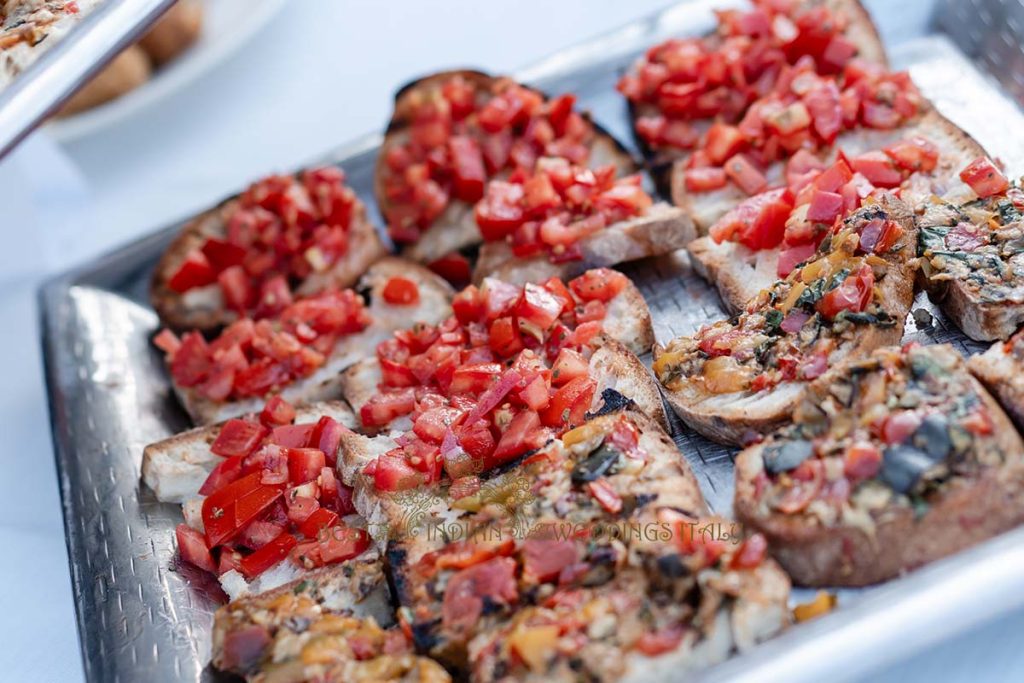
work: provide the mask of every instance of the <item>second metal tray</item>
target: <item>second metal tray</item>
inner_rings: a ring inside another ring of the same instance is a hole
[[[212,580],[176,563],[172,531],[181,518],[177,506],[160,504],[138,480],[143,446],[187,427],[186,419],[173,401],[159,355],[147,342],[158,321],[145,299],[151,267],[180,225],[175,225],[48,283],[40,292],[43,343],[53,431],[84,666],[89,681],[211,680],[209,631],[216,602]],[[1024,604],[1024,532],[1023,528],[878,588],[842,592],[837,612],[798,627],[744,655],[699,675],[699,679],[816,681],[852,677]],[[916,82],[944,113],[999,155],[1016,175],[1024,169],[1024,139],[1006,135],[1007,131],[1024,130],[1024,113],[950,41],[932,30],[933,2],[905,2],[895,9],[879,1],[875,10],[896,66],[909,68]],[[689,2],[585,44],[559,52],[516,76],[550,92],[573,92],[598,121],[624,141],[632,141],[624,104],[613,88],[616,78],[645,47],[670,35],[699,34],[712,26],[711,2]],[[623,269],[639,284],[654,314],[657,338],[662,342],[724,315],[714,292],[690,270],[685,254],[638,262]],[[732,452],[703,439],[676,423],[675,440],[696,471],[709,503],[718,511],[729,512],[732,492]],[[379,135],[371,135],[335,152],[330,159],[345,169],[350,182],[373,211],[371,179]],[[925,343],[954,342],[964,353],[980,350],[946,322],[922,294],[915,305],[932,311],[936,324],[925,330],[908,324],[907,336]],[[938,21],[964,28],[954,13],[962,3],[940,2]]]

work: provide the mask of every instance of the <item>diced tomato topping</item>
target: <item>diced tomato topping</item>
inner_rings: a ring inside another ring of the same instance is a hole
[[[901,168],[911,172],[930,172],[937,167],[939,156],[939,151],[936,145],[924,138],[916,137],[894,143],[884,148],[884,152]]]
[[[622,510],[623,502],[620,496],[605,478],[601,477],[593,481],[588,482],[586,486],[589,492],[608,513],[612,514],[617,514]]]
[[[458,632],[467,630],[473,627],[483,612],[486,599],[489,604],[510,604],[518,598],[516,582],[516,561],[507,557],[496,557],[457,572],[448,580],[442,605],[442,623],[444,628]]]
[[[801,263],[810,259],[816,252],[816,246],[812,243],[806,243],[793,246],[785,247],[780,253],[777,268],[777,273],[780,278],[788,277],[795,267]]]
[[[289,424],[296,418],[296,412],[294,407],[284,399],[279,396],[273,396],[266,403],[260,414],[260,422],[268,427]]]
[[[318,537],[320,556],[325,564],[345,561],[359,556],[369,548],[370,540],[368,533],[364,529],[348,527],[344,525],[338,524],[322,530]]]
[[[760,565],[766,557],[768,547],[766,538],[761,533],[755,533],[743,541],[739,549],[730,561],[730,568],[735,569],[754,569]]]
[[[873,478],[879,471],[882,461],[881,451],[875,446],[868,442],[855,442],[846,452],[844,456],[844,475],[852,482],[857,482]]]
[[[845,202],[843,196],[835,193],[816,190],[812,196],[810,204],[807,212],[807,219],[811,221],[832,224],[843,212],[845,206]]]
[[[572,540],[562,539],[528,538],[523,542],[520,550],[523,560],[523,581],[536,584],[557,580],[562,570],[578,561],[579,555],[576,545]]]
[[[584,301],[596,300],[607,303],[621,292],[630,283],[627,277],[619,272],[604,268],[588,270],[582,275],[570,281],[569,288],[578,298]]]
[[[525,410],[515,416],[501,437],[492,456],[494,464],[507,462],[529,451],[542,446],[543,442],[538,443],[538,436],[542,434],[541,421],[537,413],[529,410]]]
[[[217,280],[217,271],[212,267],[207,258],[201,251],[191,251],[186,257],[183,263],[168,280],[168,287],[175,292],[182,293],[194,288],[214,284]]]
[[[248,420],[235,418],[224,423],[210,448],[211,452],[225,457],[249,455],[269,433],[268,429],[262,425]]]
[[[207,496],[225,486],[237,480],[242,475],[242,471],[244,456],[233,456],[224,459],[212,470],[198,492],[200,495]]]
[[[429,263],[428,267],[447,281],[456,287],[462,287],[468,284],[471,278],[471,267],[468,258],[456,252],[453,252]]]
[[[714,123],[708,131],[704,143],[704,149],[713,165],[722,165],[728,159],[740,151],[746,142],[745,138],[737,127],[721,123]]]
[[[646,632],[641,635],[632,646],[644,655],[650,657],[656,657],[674,650],[678,648],[685,633],[683,626],[679,625],[672,625],[655,632]]]
[[[870,266],[864,266],[855,274],[851,274],[837,287],[825,293],[816,305],[817,310],[827,318],[833,318],[843,311],[858,312],[864,311],[870,303],[873,295],[874,281],[874,276]]]
[[[380,427],[386,425],[396,418],[410,413],[415,407],[415,393],[411,388],[383,393],[378,393],[369,401],[360,408],[360,418],[363,425],[369,427]]]
[[[317,449],[307,448],[290,448],[285,450],[288,463],[289,480],[295,485],[315,480],[326,463],[326,459],[324,453]]]
[[[979,157],[960,172],[960,177],[981,199],[1006,192],[1010,185],[1006,177],[988,157]]]
[[[922,422],[922,416],[915,411],[907,410],[902,410],[893,413],[886,417],[881,428],[881,435],[885,443],[892,445],[904,442],[915,432]]]
[[[563,348],[559,353],[552,367],[551,383],[556,386],[560,386],[578,378],[587,376],[589,372],[589,365],[584,357],[578,352],[569,348]]]
[[[396,276],[389,279],[385,285],[382,292],[383,299],[388,303],[394,305],[414,305],[418,303],[420,298],[419,289],[416,282],[407,278]]]
[[[596,382],[588,377],[578,377],[560,388],[552,397],[549,405],[544,411],[541,417],[544,424],[551,427],[572,426],[582,424],[585,414],[589,409],[596,387]]]
[[[331,528],[339,519],[338,514],[324,507],[320,507],[314,511],[300,524],[299,529],[302,534],[307,538],[312,539],[318,538],[322,530]]]
[[[725,172],[734,183],[748,195],[755,195],[767,189],[768,181],[758,168],[756,168],[744,154],[737,154],[725,162]]]
[[[754,250],[774,248],[782,241],[786,223],[793,208],[793,197],[787,187],[763,193],[747,199],[722,217],[710,230],[711,237],[718,243],[725,241],[736,241]]]
[[[250,579],[254,578],[287,558],[292,549],[297,543],[297,539],[289,533],[283,533],[241,560],[241,570],[244,576]]]
[[[891,158],[886,153],[874,151],[866,153],[851,159],[850,163],[855,171],[862,174],[875,186],[890,188],[899,186],[903,180],[903,175],[896,167]]]
[[[723,168],[711,167],[705,168],[697,168],[687,169],[684,173],[684,179],[686,190],[693,193],[707,192],[719,189],[726,186],[728,179],[726,172]]]
[[[176,528],[176,539],[181,559],[199,568],[212,573],[216,572],[216,566],[207,545],[203,534],[185,524],[179,524]]]

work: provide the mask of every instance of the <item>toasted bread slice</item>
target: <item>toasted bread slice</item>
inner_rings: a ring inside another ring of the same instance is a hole
[[[196,428],[148,445],[144,448],[142,462],[142,479],[162,503],[183,503],[198,495],[199,490],[211,472],[224,458],[211,452],[210,447],[221,430],[221,423]],[[329,401],[296,407],[296,423],[314,423],[324,416],[329,416],[350,429],[356,425],[356,419],[347,405],[341,401]]]
[[[737,319],[706,327],[692,337],[679,338],[662,347],[656,345],[654,371],[667,390],[667,400],[687,426],[710,438],[726,444],[742,444],[747,437],[768,432],[789,420],[810,379],[838,372],[843,361],[862,358],[878,347],[898,343],[914,294],[916,228],[909,207],[891,197],[883,197],[882,203],[870,203],[846,219],[830,237],[826,237],[815,259],[763,292]],[[893,242],[884,254],[858,255],[860,229],[877,218],[892,227]],[[860,297],[857,302],[838,300],[843,291]],[[849,278],[853,272],[861,275],[860,285]]]
[[[396,330],[408,327],[418,322],[436,324],[451,314],[450,302],[453,291],[443,279],[427,269],[414,263],[394,257],[384,257],[372,265],[359,281],[358,287],[367,292],[371,322],[366,329],[342,338],[336,343],[325,363],[308,376],[297,380],[281,388],[279,394],[294,405],[341,398],[340,374],[354,363],[373,354],[377,344],[390,336]],[[196,424],[206,424],[225,420],[235,416],[260,410],[265,400],[263,397],[222,402],[203,397],[196,389],[174,385],[175,393]],[[384,300],[383,291],[389,280],[397,275],[417,283],[419,293],[418,301],[412,305],[392,304]]]
[[[705,594],[702,576],[708,567],[675,544],[674,525],[695,526],[708,515],[697,482],[668,435],[644,414],[628,409],[595,418],[542,449],[517,468],[481,480],[478,491],[456,493],[455,487],[440,495],[445,511],[438,521],[422,519],[420,529],[408,529],[389,544],[388,555],[398,601],[413,615],[412,632],[420,648],[460,673],[469,666],[472,680],[491,680],[490,657],[502,657],[501,648],[510,643],[537,672],[561,680],[568,671],[570,657],[558,657],[554,643],[521,636],[518,626],[538,612],[561,602],[550,598],[556,584],[576,595],[582,590],[600,623],[588,634],[607,658],[590,662],[598,679],[622,676],[620,659],[645,629],[625,629],[625,642],[615,642],[616,623],[639,625],[663,604],[662,597],[673,594],[672,607],[659,616],[688,623],[692,617],[705,625],[675,652],[680,660],[703,664],[726,657],[739,642],[746,647],[775,633],[785,625],[788,580],[771,561],[727,578],[735,604],[725,605],[713,587]],[[614,616],[606,600],[628,593],[630,605]],[[465,594],[466,582],[477,585],[481,608],[474,607],[474,593]],[[705,642],[714,642],[715,657],[702,658]],[[511,586],[493,580],[502,573],[513,581]],[[726,614],[723,631],[715,617],[720,610]],[[695,611],[683,598],[684,594],[702,606]],[[742,539],[734,537],[728,553],[734,552]],[[580,604],[562,605],[569,612]],[[507,671],[518,680],[524,673]],[[689,648],[701,644],[696,655]]]
[[[968,372],[962,356],[949,345],[879,349],[870,359],[850,365],[844,373],[815,384],[795,414],[794,423],[737,456],[735,510],[739,520],[766,535],[773,553],[797,584],[812,586],[862,586],[882,581],[965,548],[1024,522],[1024,443],[996,402]]]
[[[238,313],[226,307],[220,288],[217,283],[190,289],[183,293],[175,292],[169,285],[171,279],[188,257],[202,247],[208,238],[226,240],[228,220],[239,208],[241,199],[237,196],[226,200],[216,207],[198,216],[189,222],[167,248],[156,265],[151,284],[150,301],[164,325],[177,330],[197,330],[212,332],[238,319]],[[387,253],[387,249],[366,214],[366,208],[357,197],[353,204],[345,254],[329,269],[311,274],[293,289],[293,294],[298,297],[314,294],[330,287],[348,287],[354,284],[369,266]]]
[[[968,361],[968,367],[971,373],[980,380],[997,399],[1019,429],[1024,430],[1024,359],[1024,335],[1018,333],[1005,342],[996,342],[984,353],[971,356]]]
[[[652,375],[635,354],[616,338],[607,334],[595,342],[598,346],[589,359],[590,376],[596,380],[598,385],[595,395],[595,406],[604,389],[613,389],[635,402],[641,410],[667,428],[668,423],[658,386]],[[363,359],[349,368],[340,377],[341,395],[355,413],[357,424],[361,409],[377,392],[382,376],[378,359]],[[401,417],[391,423],[384,431],[407,430],[412,426],[407,417]],[[366,432],[366,427],[360,424],[359,429]]]
[[[273,643],[287,633],[297,637],[307,630],[310,624],[324,615],[370,617],[386,627],[394,622],[389,602],[389,592],[380,559],[359,559],[309,572],[301,579],[261,594],[243,597],[217,609],[212,632],[213,650],[213,664],[219,669],[242,675],[250,673],[258,663],[270,657]],[[247,650],[236,646],[240,638],[253,638],[252,631],[260,635],[255,639],[261,646]]]
[[[914,123],[892,131],[859,130],[841,135],[829,157],[830,163],[841,148],[849,157],[878,149],[897,141],[919,136],[931,141],[939,150],[939,164],[932,172],[915,174],[902,186],[900,198],[914,209],[933,196],[961,196],[967,189],[958,176],[959,171],[977,157],[985,155],[984,149],[970,136],[934,109],[930,109]],[[716,286],[728,310],[738,311],[776,280],[780,248],[754,251],[736,242],[716,243],[709,235],[695,240],[687,247],[694,267],[703,277]],[[715,198],[689,193],[681,185],[676,191],[676,201],[699,217],[697,222],[704,232],[722,215],[720,211],[730,209],[746,197],[738,188],[731,187],[712,193]],[[781,178],[783,164],[779,163],[768,175]]]
[[[509,79],[473,70],[464,69],[436,73],[408,83],[396,93],[394,109],[379,153],[374,179],[375,195],[383,216],[388,216],[393,205],[385,190],[386,161],[389,151],[407,141],[415,103],[439,97],[441,86],[454,77],[459,76],[475,89],[477,102],[486,102],[496,90],[500,90]],[[442,214],[418,240],[402,249],[402,256],[420,262],[429,263],[446,255],[481,243],[481,237],[476,225],[472,204],[453,198]],[[585,115],[585,118],[595,132],[589,144],[590,152],[589,164],[593,167],[612,164],[623,174],[636,171],[636,163],[623,146]]]
[[[1024,237],[1024,216],[1020,208],[1024,203],[1024,195],[1018,187],[1011,187],[1008,192],[983,199],[972,198],[962,203],[933,199],[924,203],[919,223],[919,254],[922,258],[922,280],[932,296],[967,336],[979,341],[1007,340],[1024,321],[1024,277],[1021,270],[1020,244]]]
[[[393,614],[388,601],[388,591],[379,560],[369,561],[352,561],[310,573],[300,580],[261,595],[239,599],[217,610],[212,633],[214,666],[220,670],[243,676],[252,681],[300,682],[309,680],[346,682],[351,681],[392,681],[434,683],[451,681],[439,664],[413,655],[411,645],[400,630],[385,630],[379,626],[393,624]]]
[[[691,218],[682,210],[664,203],[658,203],[651,207],[644,215],[614,224],[581,240],[582,259],[554,264],[546,255],[523,259],[515,257],[507,242],[488,242],[481,247],[473,276],[475,283],[489,276],[513,283],[539,282],[553,275],[566,279],[580,274],[589,268],[611,266],[653,256],[669,253],[685,247],[697,236]]]
[[[887,65],[888,61],[883,43],[869,13],[860,0],[805,0],[799,4],[807,7],[822,4],[843,15],[847,21],[845,35],[857,48],[857,57],[871,63]],[[683,160],[690,155],[686,150],[670,147],[652,147],[641,135],[635,135],[635,139],[647,162],[648,167],[660,192],[666,196],[672,195],[675,182],[674,178],[677,161]],[[657,115],[661,112],[656,106],[645,103],[637,103],[630,101],[629,106],[630,117],[635,124],[640,117]],[[701,135],[711,124],[710,120],[688,121]],[[712,45],[720,44],[720,40],[716,33],[705,37]],[[700,223],[695,215],[694,220]]]
[[[652,347],[655,340],[650,311],[640,291],[630,280],[626,286],[607,303],[605,316],[602,322],[602,336],[621,345],[612,348],[622,348],[636,355],[646,354]],[[339,378],[341,394],[357,414],[376,392],[382,378],[377,360],[371,357],[352,364]],[[620,380],[611,373],[603,374],[608,386],[614,387],[619,381],[626,382],[624,386],[637,387],[637,396],[629,396],[639,403],[645,411],[654,410],[657,403],[648,389],[642,389],[647,383],[633,368],[633,360],[623,359],[617,365],[625,371]],[[600,364],[607,365],[606,354],[602,354]]]

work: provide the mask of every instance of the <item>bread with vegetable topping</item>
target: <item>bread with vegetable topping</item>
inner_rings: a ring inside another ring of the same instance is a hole
[[[173,329],[212,332],[248,314],[270,315],[283,309],[293,298],[308,296],[333,287],[351,287],[369,266],[385,254],[387,250],[366,214],[365,206],[345,183],[344,173],[333,166],[304,171],[297,176],[271,176],[257,181],[244,192],[189,221],[162,254],[152,277],[150,299],[163,324]]]
[[[912,346],[903,350],[894,347],[877,350],[870,358],[848,366],[840,375],[816,383],[795,412],[793,423],[739,454],[736,463],[736,515],[745,525],[766,535],[773,554],[797,584],[812,586],[859,586],[877,583],[980,542],[1024,522],[1024,443],[994,399],[968,372],[962,356],[949,345]]]
[[[997,399],[1019,429],[1024,430],[1024,333],[1018,332],[1004,342],[1000,341],[996,342],[984,353],[972,355],[968,360],[968,367],[972,374],[979,379]]]
[[[412,617],[410,626],[418,647],[473,680],[494,680],[508,676],[520,680],[642,680],[653,671],[695,669],[713,664],[778,632],[787,622],[788,579],[765,555],[764,539],[743,537],[739,528],[709,516],[696,480],[670,438],[649,418],[629,407],[596,417],[549,444],[514,469],[457,481],[437,495],[436,516],[419,519],[419,526],[391,540],[388,555],[398,601]]]
[[[648,257],[666,254],[683,248],[697,237],[691,218],[684,210],[659,202],[649,207],[640,215],[620,221],[582,238],[577,242],[581,257],[572,260],[555,262],[547,255],[518,258],[507,241],[488,241],[481,247],[474,272],[474,282],[489,276],[513,283],[536,282],[555,275],[567,280],[591,268],[622,264]]]
[[[232,324],[206,346],[197,334],[186,335],[183,341],[209,350],[218,345],[228,348],[234,343],[249,351],[248,368],[270,361],[281,362],[276,350],[280,344],[290,356],[302,358],[310,349],[317,354],[304,371],[295,363],[280,365],[289,368],[288,376],[272,376],[267,383],[257,382],[255,389],[237,373],[233,374],[226,392],[220,386],[216,358],[212,359],[213,367],[205,378],[193,376],[180,349],[167,355],[174,392],[196,424],[207,424],[260,409],[269,394],[280,395],[291,403],[298,404],[337,399],[342,395],[342,373],[353,364],[372,355],[377,344],[390,336],[392,332],[416,323],[435,324],[450,315],[451,288],[443,279],[418,264],[392,257],[385,257],[374,263],[358,282],[358,289],[366,292],[367,307],[354,292],[326,292],[297,302],[278,314],[271,322],[243,319]],[[388,290],[395,278],[408,288],[408,300],[391,298]],[[335,331],[333,322],[339,315],[359,319],[340,322]],[[311,328],[313,332],[301,341],[297,338]],[[259,345],[252,342],[256,338],[265,339]]]
[[[559,155],[594,167],[611,164],[621,173],[633,172],[637,166],[623,146],[586,116],[573,111],[574,97],[567,95],[551,99],[506,77],[497,77],[469,69],[435,73],[411,82],[397,91],[393,111],[375,168],[375,194],[394,241],[405,245],[402,255],[427,264],[481,242],[472,207],[482,195],[487,180],[508,175],[515,166],[531,167],[538,156]],[[431,163],[438,167],[438,157],[444,160],[439,174],[431,175],[422,164],[429,153],[435,157]],[[551,139],[538,132],[541,127],[551,135]]]
[[[690,154],[715,121],[737,125],[752,102],[770,88],[782,64],[793,64],[802,57],[813,57],[826,73],[839,71],[853,58],[877,65],[886,65],[885,50],[869,14],[858,0],[797,0],[785,3],[756,0],[750,5],[718,12],[718,30],[704,37],[671,39],[650,48],[620,80],[617,88],[627,99],[636,139],[662,193],[668,195],[685,169]],[[722,61],[743,63],[742,71],[723,68]],[[721,165],[723,157],[703,166]],[[714,211],[714,201],[707,202]]]
[[[789,420],[809,381],[839,372],[844,362],[863,358],[877,348],[899,342],[914,296],[916,230],[910,208],[889,195],[877,202],[872,200],[836,227],[823,241],[815,257],[757,297],[738,318],[706,326],[692,336],[678,338],[655,349],[654,370],[673,409],[687,425],[711,439],[728,444],[741,444],[746,440],[768,432]]]
[[[887,131],[862,129],[841,135],[828,153],[829,163],[834,163],[839,149],[849,158],[920,138],[933,146],[937,156],[934,167],[927,171],[902,170],[901,199],[914,209],[936,196],[962,196],[968,190],[958,177],[959,171],[985,151],[977,142],[934,109],[930,109],[911,124]],[[687,248],[695,269],[717,288],[723,302],[730,311],[739,311],[762,290],[770,286],[780,275],[780,257],[786,245],[755,250],[737,241],[717,241],[710,235],[693,240]],[[715,194],[714,209],[700,209],[699,206],[712,206],[708,196],[686,192],[684,187],[677,190],[675,201],[699,217],[697,221],[706,231],[729,210],[745,201],[746,197],[738,188],[731,186]],[[794,208],[787,221],[787,231],[814,223],[806,218],[812,197],[808,196],[805,203]],[[781,181],[784,165],[780,162],[766,176]],[[823,232],[829,226],[819,222],[817,228]],[[791,262],[786,268],[790,269],[797,264]]]
[[[989,166],[992,179],[987,188],[979,185],[977,190],[985,194],[984,198],[973,197],[962,203],[935,198],[923,204],[923,214],[919,220],[919,253],[922,263],[922,278],[931,295],[967,336],[979,341],[1007,340],[1024,321],[1024,194],[1017,185],[1011,187],[1005,177],[987,158],[981,156],[976,163]]]

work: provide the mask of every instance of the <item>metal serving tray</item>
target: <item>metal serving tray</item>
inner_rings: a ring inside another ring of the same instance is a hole
[[[176,563],[172,531],[181,518],[178,506],[160,504],[139,481],[143,445],[186,428],[188,422],[172,398],[159,355],[147,342],[158,321],[145,299],[149,275],[158,255],[181,226],[177,224],[47,283],[40,291],[42,333],[54,440],[85,672],[89,681],[217,680],[210,666],[209,632],[218,592],[212,580]],[[702,680],[835,680],[854,677],[1024,604],[1024,528],[876,588],[840,591],[840,608],[697,677]],[[1024,24],[1024,8],[1018,0],[918,2],[906,0],[897,8],[879,0],[873,8],[896,65],[910,70],[919,86],[946,114],[1001,157],[1015,175],[1024,171],[1024,138],[1006,134],[1024,129],[1024,113],[941,32],[948,25],[959,42],[999,66],[1007,91],[1024,93],[1024,59],[1016,31]],[[619,139],[632,144],[624,102],[613,89],[616,78],[646,46],[669,36],[703,33],[713,25],[710,7],[724,4],[705,1],[686,3],[549,58],[517,75],[550,92],[572,91]],[[657,338],[662,342],[724,315],[714,291],[692,273],[683,254],[632,264],[624,270],[639,284],[654,314]],[[711,506],[728,514],[732,495],[732,453],[675,424],[675,441],[694,467]],[[373,134],[330,154],[375,214],[371,188],[372,167],[380,136]],[[929,343],[952,342],[966,354],[978,350],[921,295],[915,305],[934,315],[934,325],[919,330],[910,318],[906,337]],[[977,26],[979,19],[1000,27],[993,39]]]
[[[0,92],[0,157],[2,157],[105,65],[109,60],[141,34],[175,0],[105,0],[55,45],[47,50]]]

